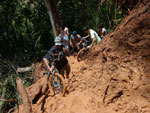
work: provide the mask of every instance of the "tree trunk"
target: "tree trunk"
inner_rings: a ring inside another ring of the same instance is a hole
[[[117,18],[117,4],[115,4],[115,10],[114,23],[115,25],[114,26],[118,25],[117,24],[117,20],[116,22]]]
[[[82,23],[84,27],[86,24],[86,12],[84,4],[85,6],[85,0],[81,0],[82,8]]]
[[[60,32],[59,31],[61,24],[59,13],[56,6],[55,0],[45,0],[45,4],[47,8],[51,23],[54,35],[55,38]]]
[[[107,16],[109,23],[109,28],[112,28],[112,24],[110,16],[110,4],[108,0],[106,7],[107,5]]]
[[[17,85],[17,89],[22,99],[23,106],[24,112],[25,113],[32,113],[31,102],[30,104],[29,98],[27,94],[26,90],[21,79],[19,78],[17,78],[16,81]]]

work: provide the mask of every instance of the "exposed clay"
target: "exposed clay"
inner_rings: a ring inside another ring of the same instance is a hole
[[[140,14],[135,18],[131,16],[140,11],[146,6],[140,4],[140,8],[135,9],[131,12],[129,16],[125,18],[122,22],[116,29],[116,30],[107,36],[105,38],[102,43],[93,47],[92,50],[86,59],[86,60],[77,63],[77,59],[71,56],[68,59],[71,66],[71,72],[69,80],[67,82],[68,86],[67,88],[68,92],[64,98],[60,95],[56,95],[52,98],[49,94],[44,102],[38,106],[36,103],[32,105],[33,113],[150,113],[150,12],[149,10]],[[31,102],[39,93],[43,87],[42,82],[44,85],[44,77],[28,88],[28,92]],[[23,113],[21,105],[19,113]],[[130,21],[127,20],[130,19]]]

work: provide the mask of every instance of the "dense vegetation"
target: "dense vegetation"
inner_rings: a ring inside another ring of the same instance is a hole
[[[30,75],[32,73],[26,73],[20,74],[16,73],[17,66],[18,67],[30,66],[34,59],[37,58],[41,59],[45,53],[53,44],[53,33],[48,13],[47,14],[47,9],[45,6],[45,2],[42,0],[1,0],[0,3],[0,49],[0,98],[8,99],[11,98],[19,98],[16,89],[15,79],[19,76],[24,80],[26,87],[31,83],[33,79]],[[114,29],[116,25],[120,23],[122,18],[122,11],[120,7],[113,2],[109,0],[91,0],[75,0],[65,0],[67,1],[60,0],[56,0],[56,5],[58,9],[61,19],[62,23],[68,27],[70,31],[77,30],[80,34],[84,25],[87,25],[96,30],[99,23],[100,24],[104,25],[107,29],[112,30]],[[0,111],[5,112],[15,105],[11,103],[4,103],[0,102]]]

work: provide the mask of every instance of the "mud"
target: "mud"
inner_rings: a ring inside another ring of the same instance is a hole
[[[125,18],[119,26],[111,33],[105,37],[101,44],[97,45],[92,48],[84,61],[79,62],[72,56],[68,58],[71,68],[70,78],[67,82],[68,88],[68,93],[65,98],[59,95],[53,96],[55,97],[48,96],[42,104],[38,106],[35,101],[32,106],[34,113],[150,113],[150,50],[150,9],[144,12],[139,14],[144,9],[146,4],[141,4],[131,12],[129,16]],[[34,84],[28,88],[28,92],[31,102],[39,93],[43,87],[42,83],[44,78],[40,79]],[[19,113],[23,113],[21,105]],[[137,14],[135,17],[135,13]]]

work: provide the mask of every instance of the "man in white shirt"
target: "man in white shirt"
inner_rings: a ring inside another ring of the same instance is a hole
[[[107,34],[107,30],[101,25],[99,25],[98,28],[98,35],[103,39],[106,34]]]
[[[89,34],[86,36],[82,38],[84,38],[89,42],[91,43],[88,45],[88,48],[92,47],[94,43],[99,44],[101,41],[101,39],[98,35],[93,29],[89,29],[88,27],[84,27],[83,30],[86,34]]]
[[[60,36],[59,34],[60,38],[61,36],[62,42],[68,50],[69,52],[69,29],[67,27],[63,26],[64,27],[60,27]]]

